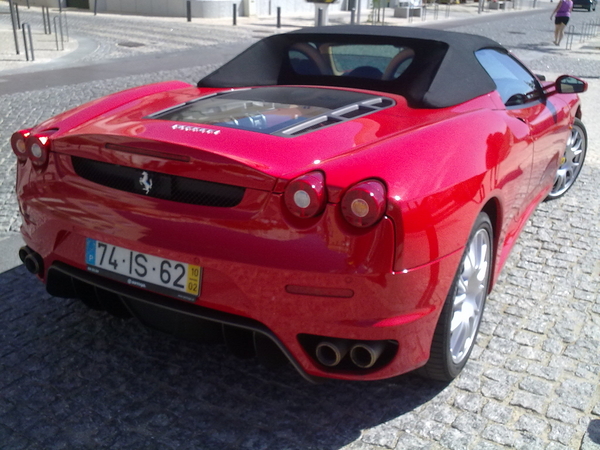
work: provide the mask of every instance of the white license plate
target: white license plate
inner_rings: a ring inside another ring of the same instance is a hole
[[[202,273],[202,268],[194,265],[158,257],[116,246],[92,239],[86,238],[86,263],[89,271],[135,286],[151,290],[156,292],[190,301],[194,301],[199,296]]]

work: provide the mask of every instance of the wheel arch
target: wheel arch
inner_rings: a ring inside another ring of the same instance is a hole
[[[498,198],[492,196],[482,207],[481,211],[487,214],[490,219],[493,234],[492,239],[493,244],[492,253],[492,277],[489,284],[488,293],[491,291],[498,275],[497,271],[498,257],[500,250],[500,231],[502,228],[502,215],[500,202]]]

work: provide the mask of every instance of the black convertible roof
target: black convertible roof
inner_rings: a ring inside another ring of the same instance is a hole
[[[199,81],[198,87],[240,87],[278,85],[311,85],[359,88],[399,94],[405,97],[410,105],[417,108],[439,108],[453,106],[496,90],[495,84],[473,54],[479,49],[492,48],[507,51],[499,43],[481,36],[413,27],[391,27],[355,25],[343,25],[314,28],[307,28],[268,37],[256,43],[220,68]],[[412,63],[398,78],[385,80],[315,74],[299,74],[292,70],[289,58],[290,47],[303,43],[320,44],[385,44],[410,48],[415,52]]]

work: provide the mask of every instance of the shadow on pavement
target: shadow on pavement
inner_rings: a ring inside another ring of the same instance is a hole
[[[405,414],[437,395],[446,385],[429,383],[409,374],[393,381],[360,383],[330,381],[319,385],[309,385],[290,367],[275,372],[266,370],[255,361],[238,360],[222,346],[189,343],[146,328],[134,320],[122,320],[87,308],[77,301],[49,297],[41,283],[21,266],[0,274],[0,442],[7,448],[111,448],[252,449],[337,449],[359,438],[363,430],[379,425],[373,439],[386,445],[386,425],[400,427]]]
[[[592,420],[589,424],[587,430],[587,436],[591,442],[592,443],[596,444],[600,444],[600,420],[596,419],[597,420]]]

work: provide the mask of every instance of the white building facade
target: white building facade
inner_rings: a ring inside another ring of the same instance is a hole
[[[189,0],[191,12],[191,17],[206,18],[218,18],[233,17],[233,5],[237,4],[237,15],[242,16],[254,16],[265,17],[271,15],[275,16],[277,12],[277,7],[281,7],[281,16],[302,15],[309,15],[314,13],[315,9],[314,3],[309,3],[304,0]],[[100,13],[116,13],[173,17],[187,17],[188,0],[29,0],[29,4],[33,6],[47,6],[53,8],[59,8],[59,3],[63,8],[71,7],[94,10]],[[328,6],[329,12],[336,12],[342,10],[347,1],[341,1]],[[19,0],[15,3],[24,4],[26,0]]]

